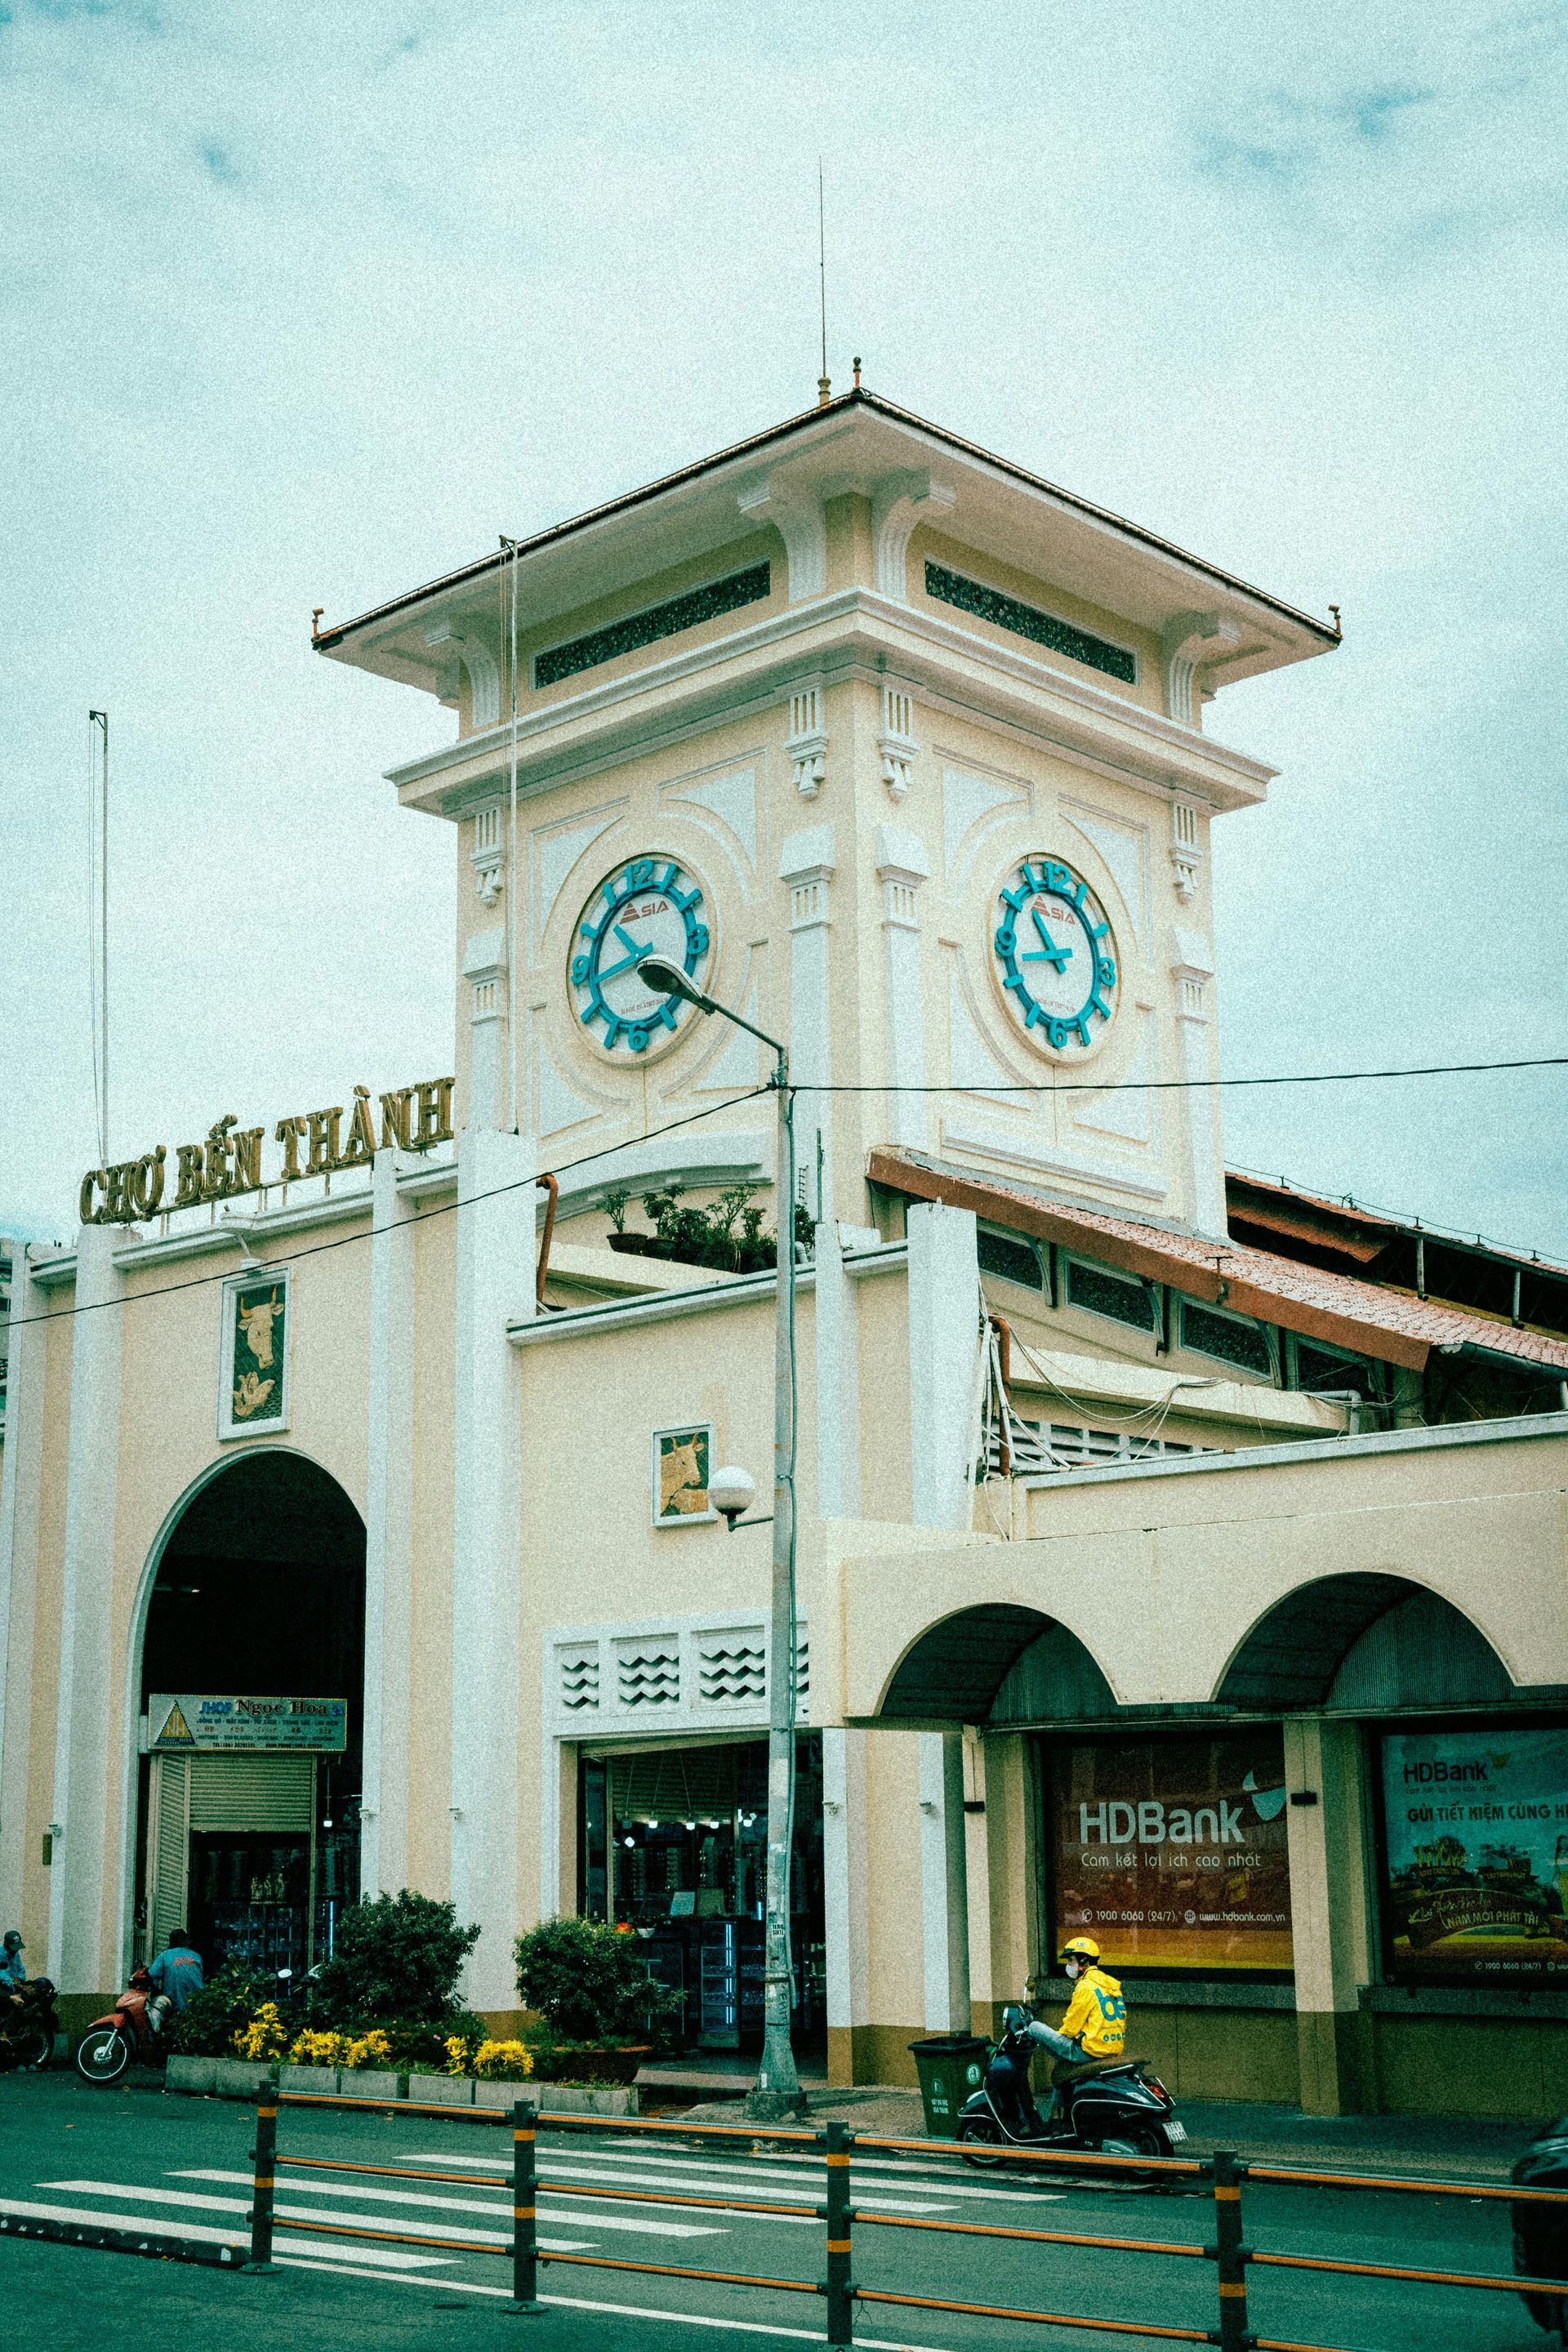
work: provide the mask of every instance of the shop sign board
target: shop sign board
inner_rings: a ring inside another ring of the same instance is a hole
[[[156,1694],[148,1698],[148,1749],[159,1752],[211,1753],[291,1750],[296,1752],[342,1753],[346,1747],[347,1702],[345,1698]]]
[[[1064,1743],[1053,1751],[1049,1797],[1054,1867],[1055,1949],[1074,1935],[1089,1934],[1100,1944],[1108,1965],[1177,1970],[1289,1971],[1292,1954],[1282,1739],[1278,1728],[1264,1727],[1206,1738],[1180,1738]]]
[[[1568,1727],[1513,1727],[1466,1731],[1430,1729],[1384,1734],[1382,1743],[1384,1888],[1392,1971],[1396,1977],[1424,1980],[1568,1974]]]

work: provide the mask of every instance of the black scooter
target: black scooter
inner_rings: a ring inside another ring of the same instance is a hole
[[[982,2088],[962,2109],[955,2132],[966,2162],[980,2167],[996,2165],[1006,2147],[1154,2158],[1167,2158],[1186,2137],[1185,2127],[1174,2116],[1172,2098],[1146,2060],[1116,2058],[1071,2063],[1057,2061],[1053,2074],[1054,2098],[1047,2116],[1041,2117],[1031,2092],[1029,2067],[1040,2046],[1026,2034],[1034,2010],[1026,2003],[1004,2011],[1004,2033],[993,2048]]]
[[[55,1986],[46,1978],[26,1979],[19,1989],[21,1999],[19,2004],[7,2000],[0,2007],[0,2070],[40,2071],[51,2063],[60,2030],[55,2005]]]

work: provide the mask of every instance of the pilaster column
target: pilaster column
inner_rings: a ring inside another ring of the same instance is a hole
[[[390,1148],[377,1152],[373,1169],[368,1429],[361,1887],[368,1897],[408,1885],[408,1826],[412,1745],[411,1703],[413,1578],[415,1285],[413,1207],[397,1191],[399,1167],[416,1165]]]
[[[864,1731],[827,1728],[822,1732],[824,1811],[825,1941],[828,2077],[834,2084],[849,2084],[858,2078],[855,2037],[870,2021],[869,1940]]]
[[[1182,1077],[1188,1082],[1177,1112],[1183,1123],[1186,1221],[1200,1234],[1222,1240],[1227,1237],[1219,1096],[1211,1081],[1217,1076],[1215,1042],[1209,1005],[1214,971],[1212,950],[1202,934],[1176,926],[1171,931],[1171,972],[1176,994],[1176,1022]]]
[[[58,1685],[47,1972],[64,1995],[103,1992],[120,1967],[121,1922],[109,1909],[119,1899],[121,1872],[111,1864],[110,1830],[120,1815],[121,1774],[110,1772],[110,1746],[121,1728],[120,1694],[113,1689],[112,1591],[121,1417],[123,1283],[112,1255],[121,1236],[114,1229],[82,1227],[78,1237]]]
[[[886,1042],[889,1082],[897,1087],[919,1087],[926,1081],[921,962],[919,893],[931,870],[923,845],[914,835],[893,826],[878,826],[875,840],[876,870],[882,895],[881,926],[884,939]],[[929,1131],[926,1097],[918,1093],[892,1094],[888,1099],[887,1131],[891,1141],[923,1149]]]
[[[469,992],[470,1052],[467,1127],[476,1129],[500,1129],[506,1117],[506,1075],[504,1044],[506,1026],[507,932],[503,925],[472,935],[465,949],[461,976]]]
[[[478,2011],[513,2011],[517,2005],[511,1948],[519,1926],[520,1634],[521,1609],[520,1552],[521,1385],[517,1357],[506,1336],[507,1320],[533,1310],[536,1144],[531,1137],[468,1129],[458,1135],[451,1751],[451,1888],[460,1921],[479,1924],[482,1935],[465,1971],[466,2000]]]
[[[968,1891],[963,1802],[963,1739],[958,1731],[919,1734],[924,2021],[928,2033],[968,2032],[971,2029]]]
[[[971,1427],[980,1335],[980,1300],[976,1221],[973,1212],[922,1202],[908,1212],[909,1261],[908,1276],[911,1472],[911,1517],[918,1526],[968,1531],[972,1524],[973,1492],[968,1480]]]
[[[25,1244],[17,1243],[12,1278],[3,1472],[0,1475],[0,1882],[16,1903],[25,1903],[27,1876],[31,1728],[36,1608],[39,1564],[39,1514],[44,1448],[43,1391],[47,1328],[37,1318],[48,1313],[46,1293],[32,1279]],[[44,1935],[41,1922],[32,1927],[41,1946]]]
[[[1287,1805],[1287,1825],[1301,2104],[1305,2112],[1331,2115],[1361,2111],[1369,2094],[1365,2023],[1360,2011],[1360,1989],[1371,1980],[1372,1920],[1364,1858],[1364,1797],[1357,1728],[1350,1724],[1315,1717],[1288,1719],[1283,1727],[1285,1778],[1289,1792],[1312,1796],[1314,1803]]]

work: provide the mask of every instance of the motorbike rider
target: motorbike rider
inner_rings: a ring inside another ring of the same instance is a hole
[[[183,1927],[174,1929],[165,1949],[152,1961],[147,1972],[154,1989],[154,1997],[148,2004],[149,2017],[155,2032],[163,2032],[172,2016],[183,2011],[193,1994],[205,1989],[205,1978],[201,1958],[190,1942],[187,1930]]]
[[[1059,2031],[1032,2020],[1023,2028],[1029,2038],[1051,2053],[1058,2063],[1119,2058],[1123,2054],[1126,2032],[1126,2006],[1120,1981],[1100,1968],[1100,1948],[1091,1937],[1080,1935],[1068,1939],[1058,1956],[1058,1963],[1075,1988]]]
[[[25,1997],[22,1989],[26,1983],[26,1973],[21,1956],[25,1947],[20,1932],[15,1928],[5,1931],[0,1951],[0,1992],[10,2003],[20,2006]]]

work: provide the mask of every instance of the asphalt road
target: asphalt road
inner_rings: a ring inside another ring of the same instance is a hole
[[[678,2195],[817,2205],[824,2175],[810,2155],[753,2152],[752,2145],[548,2132],[540,2141],[542,2247],[587,2259],[542,2265],[543,2315],[524,2321],[506,2310],[510,2134],[487,2124],[283,2108],[279,2152],[326,2160],[327,2169],[279,2168],[278,2272],[259,2276],[54,2244],[0,2239],[0,2301],[11,2336],[66,2352],[115,2343],[219,2343],[229,2352],[313,2352],[319,2347],[515,2344],[518,2333],[577,2352],[695,2352],[700,2346],[823,2341],[825,2313],[820,2297],[626,2273],[602,2265],[630,2261],[812,2281],[823,2273],[821,2221],[661,2202]],[[137,2090],[96,2091],[58,2072],[43,2077],[0,2076],[0,2207],[242,2240],[252,2118],[242,2105]],[[862,2287],[1200,2330],[1216,2324],[1214,2268],[1203,2258],[1005,2242],[858,2221],[853,2268]],[[854,2204],[910,2221],[1033,2228],[1200,2246],[1212,2236],[1213,2202],[1193,2190],[1072,2186],[973,2171],[940,2158],[867,2152],[852,2172]],[[1363,2352],[1542,2352],[1548,2344],[1515,2295],[1255,2268],[1250,2273],[1250,2326],[1259,2336]],[[1245,2192],[1245,2235],[1252,2246],[1351,2261],[1509,2273],[1509,2211],[1501,2201],[1256,2186]],[[991,2352],[1044,2342],[1075,2352],[1125,2352],[1131,2339],[1095,2326],[1044,2331],[944,2313],[861,2305],[855,2340],[876,2352]],[[460,2241],[442,2249],[320,2235],[327,2222]],[[430,2168],[457,2178],[426,2183],[332,2169],[348,2164]]]

